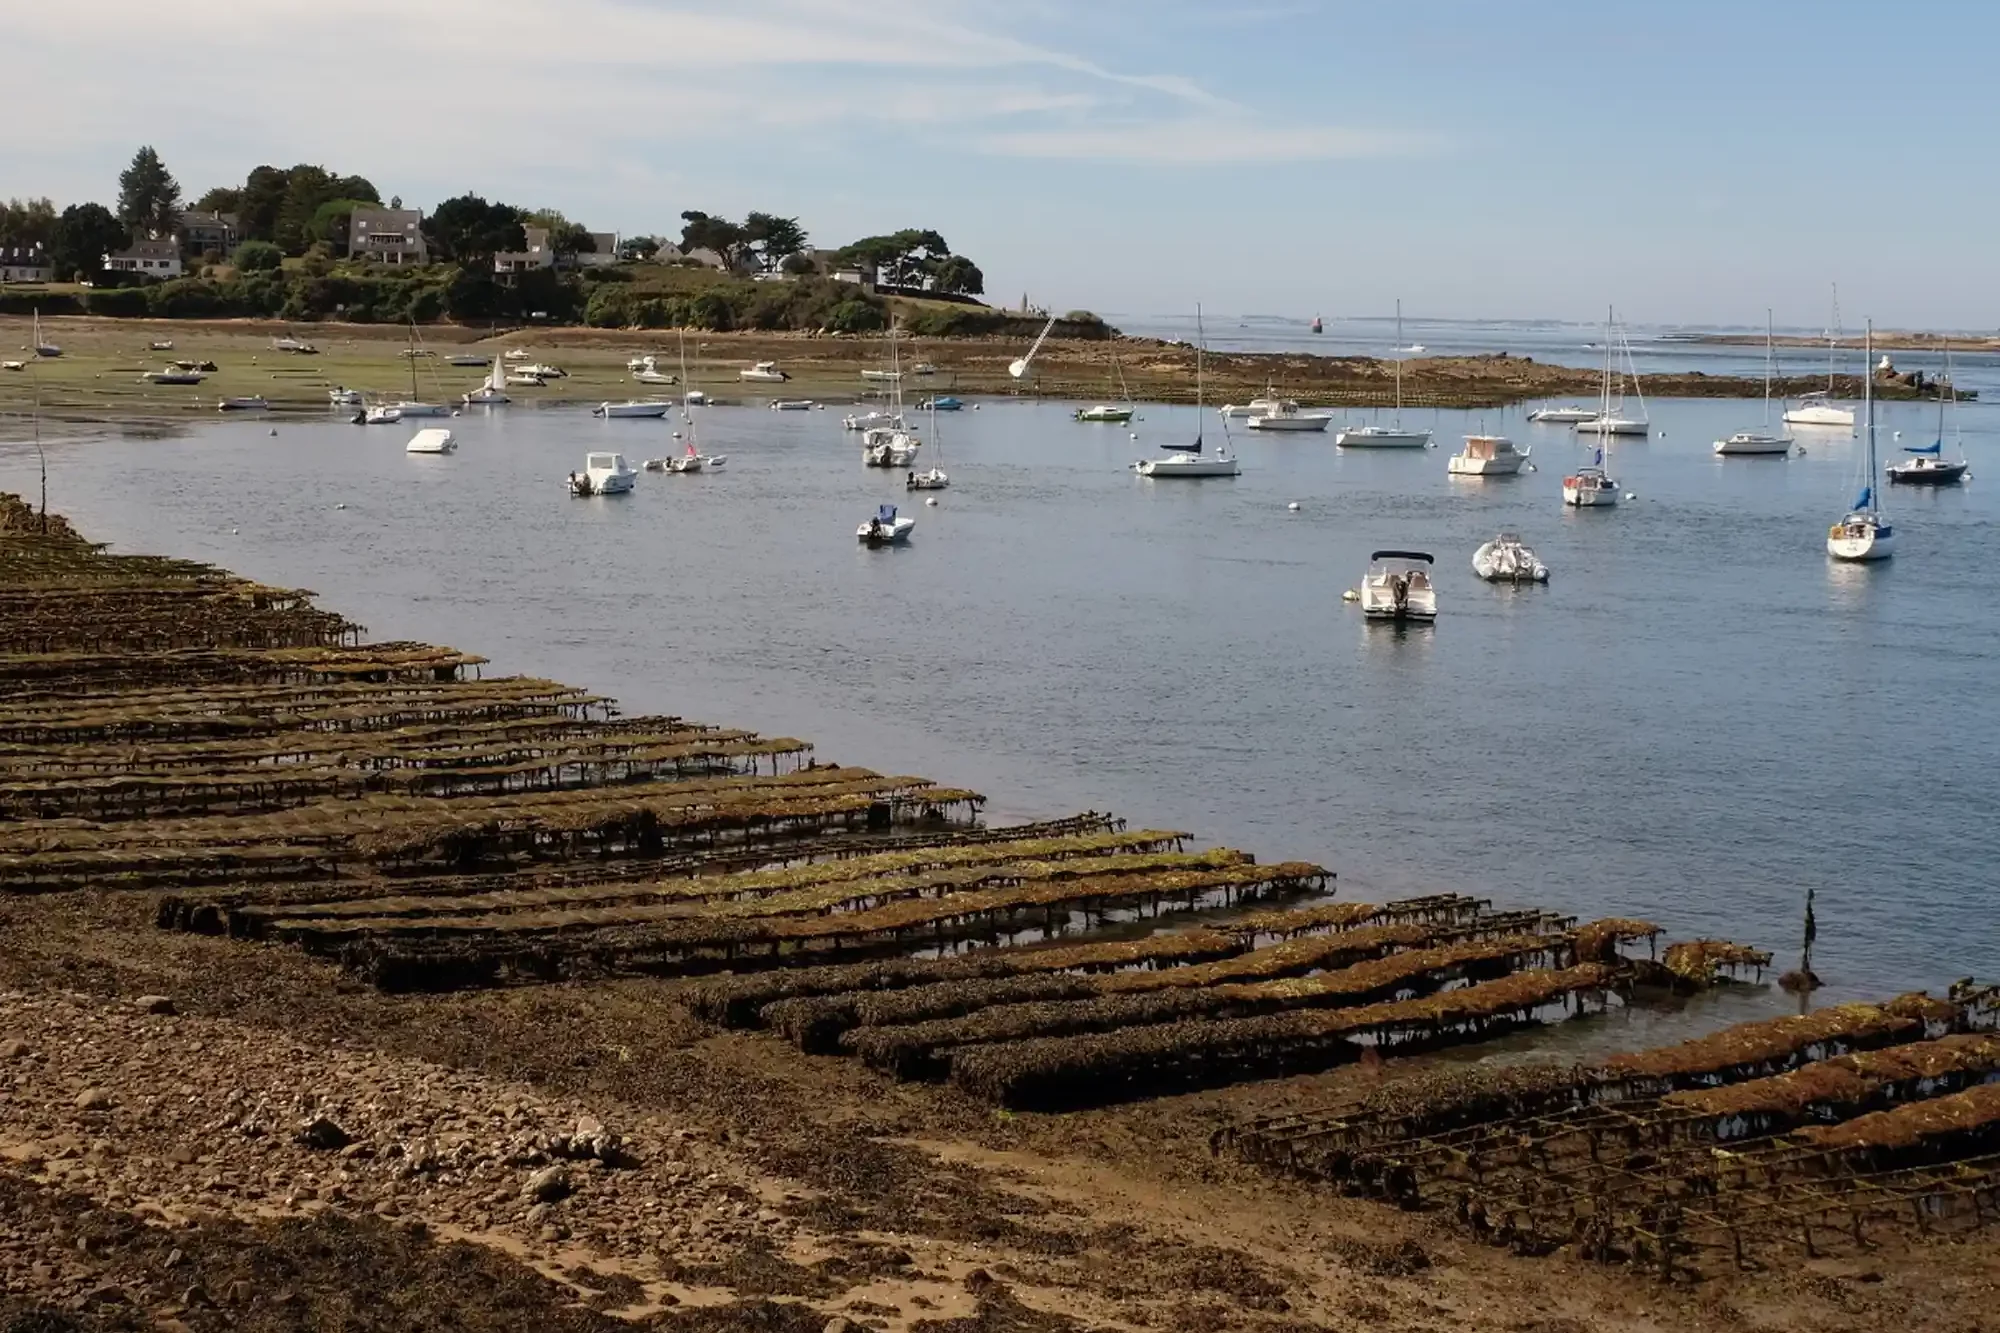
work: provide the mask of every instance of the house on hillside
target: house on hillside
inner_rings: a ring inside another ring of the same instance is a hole
[[[589,232],[594,247],[591,251],[578,252],[574,259],[578,267],[597,267],[617,263],[620,238],[616,232],[603,232]]]
[[[214,211],[185,210],[179,214],[178,229],[184,255],[200,257],[212,251],[226,259],[233,254],[240,243],[239,219],[237,214]]]
[[[348,256],[373,263],[402,266],[430,263],[427,245],[421,229],[423,215],[419,209],[356,208],[351,215],[348,242]]]
[[[52,262],[44,250],[38,247],[0,248],[0,283],[45,283],[53,280]]]
[[[110,271],[137,274],[142,277],[159,280],[178,278],[184,274],[180,242],[172,237],[163,240],[149,239],[135,240],[123,250],[106,254],[103,258],[103,268]]]
[[[617,263],[618,237],[616,233],[589,233],[596,249],[571,256],[558,256],[551,247],[549,229],[530,225],[524,228],[525,250],[502,252],[495,255],[495,272],[503,274],[553,268],[573,268],[594,267]]]

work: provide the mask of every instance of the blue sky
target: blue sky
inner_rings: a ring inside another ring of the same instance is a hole
[[[0,124],[40,127],[0,143],[0,194],[108,199],[134,146],[153,142],[191,196],[262,163],[320,162],[424,206],[467,188],[624,232],[677,230],[680,210],[796,214],[821,245],[906,226],[933,227],[983,265],[994,297],[1120,311],[1379,315],[1400,296],[1411,315],[1595,318],[1610,301],[1630,320],[1757,324],[1770,304],[1782,325],[1819,326],[1836,280],[1847,323],[1986,329],[1999,325],[1989,55],[2000,38],[2000,8],[1974,1],[1739,0],[1489,2],[1078,0],[342,0],[337,5],[271,0],[223,18],[162,23],[154,0],[75,0],[15,15]]]

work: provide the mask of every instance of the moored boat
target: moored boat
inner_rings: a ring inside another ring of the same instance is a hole
[[[1957,484],[1968,475],[1969,461],[1964,457],[1962,439],[1959,445],[1960,458],[1955,462],[1944,458],[1944,436],[1946,404],[1950,402],[1955,417],[1957,394],[1951,374],[1951,350],[1948,343],[1945,349],[1944,371],[1937,384],[1939,391],[1939,412],[1937,436],[1931,444],[1923,446],[1906,446],[1904,452],[1911,456],[1900,463],[1888,465],[1886,472],[1891,483],[1938,486]]]
[[[1873,373],[1864,377],[1865,461],[1862,492],[1849,512],[1829,529],[1826,546],[1830,558],[1849,562],[1873,562],[1893,556],[1895,534],[1892,526],[1880,512],[1878,489],[1876,485],[1876,435],[1872,393]],[[1864,337],[1865,358],[1872,359],[1872,320]]]
[[[441,455],[453,453],[456,447],[455,437],[450,429],[441,427],[431,427],[418,430],[406,444],[405,452],[409,454],[422,454]]]
[[[1556,406],[1540,408],[1529,413],[1528,421],[1546,424],[1576,424],[1594,419],[1598,415],[1596,410],[1573,406]]]
[[[1490,582],[1543,583],[1548,581],[1549,569],[1515,533],[1503,531],[1493,539],[1481,545],[1475,552],[1471,562],[1476,576]]]
[[[1325,432],[1333,419],[1329,413],[1305,410],[1294,400],[1282,399],[1274,408],[1247,418],[1248,429],[1266,432]]]
[[[672,407],[672,403],[656,400],[629,400],[622,402],[604,402],[592,410],[592,415],[606,419],[657,419],[665,417]]]
[[[769,383],[780,383],[789,381],[790,375],[777,367],[776,363],[771,361],[759,361],[749,368],[739,370],[739,380],[746,382]]]
[[[915,525],[914,518],[899,515],[895,505],[884,504],[879,506],[875,516],[861,524],[857,530],[857,538],[862,544],[872,547],[881,547],[906,542]]]
[[[261,396],[239,396],[222,398],[218,403],[218,410],[225,412],[248,411],[259,411],[268,409],[269,401]]]
[[[1531,452],[1516,449],[1511,439],[1497,435],[1476,434],[1464,436],[1464,450],[1448,459],[1448,473],[1452,475],[1479,476],[1508,476],[1518,474]]]
[[[1435,560],[1429,553],[1399,550],[1377,550],[1370,555],[1371,563],[1360,587],[1360,604],[1364,616],[1371,621],[1406,622],[1429,622],[1435,620],[1438,610],[1436,592],[1430,573]]]
[[[610,452],[594,452],[587,455],[585,469],[581,472],[572,472],[569,477],[569,487],[572,494],[579,497],[604,496],[626,493],[632,490],[637,474],[627,464],[622,454]]]
[[[1134,408],[1099,404],[1086,408],[1077,409],[1074,414],[1074,419],[1080,422],[1126,424],[1133,420]]]
[[[144,381],[157,385],[199,385],[205,378],[203,373],[170,368],[164,370],[148,372],[141,377]]]

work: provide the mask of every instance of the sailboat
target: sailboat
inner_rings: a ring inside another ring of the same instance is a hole
[[[420,339],[413,319],[410,324],[411,344],[406,353],[412,382],[410,399],[389,406],[395,413],[391,421],[415,417],[441,417],[451,415],[452,409],[447,405],[422,402],[418,398],[417,363],[423,354],[419,350]]]
[[[949,476],[935,464],[925,472],[910,471],[906,479],[906,490],[940,490],[949,487]],[[931,417],[930,424],[933,445],[941,457],[941,438],[938,432],[935,399],[930,408]]]
[[[1614,507],[1618,500],[1618,484],[1608,471],[1607,444],[1599,444],[1591,463],[1579,468],[1563,479],[1562,494],[1564,504],[1577,507]],[[1599,421],[1612,417],[1612,368],[1611,355],[1613,315],[1608,308],[1606,327],[1606,356],[1601,384]]]
[[[1828,386],[1826,391],[1804,395],[1797,407],[1787,409],[1782,420],[1787,424],[1852,428],[1856,422],[1852,408],[1839,405],[1833,401],[1835,378],[1835,361],[1840,329],[1837,283],[1833,288],[1832,325],[1827,331],[1828,351]]]
[[[1641,387],[1627,336],[1608,316],[1603,391],[1599,412],[1589,420],[1577,423],[1575,429],[1580,433],[1603,435],[1647,436],[1650,428]],[[1624,384],[1628,374],[1638,400],[1638,416],[1624,415]],[[1615,400],[1611,391],[1615,354],[1623,358],[1624,368],[1617,374],[1617,392]]]
[[[1135,414],[1135,407],[1122,372],[1122,364],[1114,351],[1112,355],[1113,365],[1123,405],[1099,404],[1076,410],[1075,419],[1080,422],[1128,424]]]
[[[62,350],[59,346],[45,341],[39,323],[39,312],[38,307],[33,310],[33,322],[32,341],[36,355],[45,358],[55,358],[62,356]]]
[[[1872,391],[1873,371],[1864,377],[1864,400],[1866,459],[1863,489],[1849,513],[1830,527],[1826,542],[1828,554],[1838,560],[1860,562],[1888,559],[1893,553],[1894,534],[1892,526],[1880,514],[1877,489],[1876,438]],[[1872,362],[1872,324],[1871,320],[1867,327],[1864,344],[1866,361]]]
[[[1431,430],[1407,430],[1402,427],[1400,416],[1403,404],[1402,383],[1402,323],[1401,304],[1399,298],[1396,304],[1395,400],[1397,410],[1389,426],[1369,425],[1349,428],[1338,433],[1334,442],[1341,447],[1410,448],[1427,448],[1432,442]]]
[[[1769,433],[1770,402],[1774,363],[1774,349],[1771,311],[1767,307],[1767,348],[1764,390],[1764,414],[1763,429],[1756,431],[1739,431],[1715,443],[1714,452],[1721,456],[1784,456],[1790,453],[1794,443],[1789,436]]]
[[[488,376],[479,388],[463,396],[463,402],[467,405],[500,405],[512,401],[505,392],[506,374],[503,361],[497,356],[493,359]]]
[[[681,408],[686,435],[685,452],[679,457],[668,461],[666,471],[677,474],[691,474],[718,469],[726,464],[726,456],[711,456],[702,454],[697,443],[697,428],[695,416],[691,409],[699,402],[692,391],[684,396]],[[689,382],[685,351],[685,331],[681,331],[680,340],[681,375],[684,382]]]
[[[1211,455],[1205,455],[1202,423],[1205,416],[1205,339],[1199,305],[1197,311],[1197,436],[1191,444],[1165,444],[1166,456],[1134,463],[1134,468],[1142,476],[1159,478],[1170,477],[1197,478],[1239,476],[1240,470],[1237,461],[1224,443]],[[1223,427],[1227,435],[1227,418]]]
[[[864,430],[863,462],[868,466],[900,469],[909,467],[914,461],[921,444],[915,433],[905,427],[899,351],[896,326],[892,323],[889,333],[891,358],[890,383],[890,409],[888,423]]]
[[[1938,432],[1935,440],[1927,446],[1906,446],[1904,452],[1913,457],[1885,469],[1891,483],[1930,485],[1948,485],[1960,483],[1967,475],[1969,464],[1963,453],[1962,439],[1959,443],[1960,458],[1954,463],[1943,458],[1946,401],[1950,400],[1955,419],[1957,394],[1950,370],[1950,347],[1947,343],[1944,355],[1944,370],[1937,382],[1939,390]]]

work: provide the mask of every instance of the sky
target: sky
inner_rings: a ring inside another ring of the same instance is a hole
[[[1107,312],[1384,315],[1400,297],[1411,317],[1599,319],[1608,303],[1633,322],[1739,325],[1823,326],[1837,281],[1845,324],[1982,330],[2000,326],[1990,53],[2000,48],[2000,7],[1980,0],[1596,0],[1432,0],[1426,4],[1296,0],[250,0],[164,21],[156,0],[69,0],[8,15],[8,75],[0,84],[0,195],[112,202],[118,173],[141,142],[154,145],[191,198],[260,164],[318,163],[424,208],[461,191],[559,211],[598,230],[678,234],[680,211],[796,215],[819,246],[906,227],[931,228],[983,267],[992,299]]]

